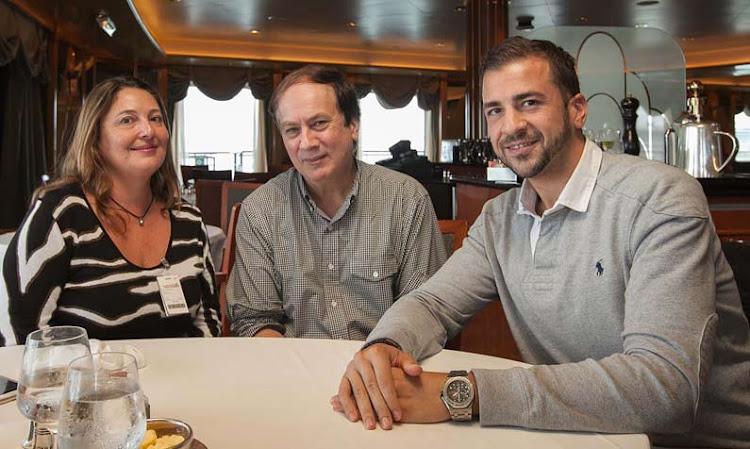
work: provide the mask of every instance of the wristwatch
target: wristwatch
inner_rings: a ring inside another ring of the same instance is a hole
[[[453,421],[468,421],[472,420],[472,408],[475,396],[474,388],[469,379],[467,371],[451,371],[448,375],[441,392],[440,397],[448,409],[450,416]]]

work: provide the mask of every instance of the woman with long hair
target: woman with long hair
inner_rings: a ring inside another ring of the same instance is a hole
[[[132,77],[117,77],[105,81],[95,87],[87,97],[78,117],[68,150],[61,163],[57,179],[36,191],[30,209],[7,250],[3,270],[8,296],[7,313],[0,312],[0,346],[24,342],[26,335],[36,329],[57,325],[78,325],[87,329],[90,337],[104,339],[199,336],[217,336],[220,330],[219,310],[206,230],[198,210],[181,199],[176,172],[169,150],[169,133],[164,105],[151,85]]]

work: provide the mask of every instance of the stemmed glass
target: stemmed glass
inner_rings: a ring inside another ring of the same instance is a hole
[[[76,358],[91,356],[86,330],[76,326],[59,326],[38,330],[29,334],[26,339],[17,395],[18,410],[35,424],[35,440],[34,447],[40,449],[54,445],[51,435],[56,430],[63,387],[65,382],[69,363]]]
[[[57,444],[59,449],[135,449],[140,446],[146,431],[146,421],[144,401],[140,386],[136,360],[131,354],[115,352],[105,352],[74,360],[70,365],[63,395]]]

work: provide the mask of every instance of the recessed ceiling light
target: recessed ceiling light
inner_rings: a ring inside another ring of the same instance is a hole
[[[261,31],[257,29],[254,29],[250,30],[250,33],[253,34],[259,34],[260,32]]]
[[[636,2],[636,5],[639,6],[648,6],[657,4],[660,2],[657,0],[643,0]]]
[[[357,27],[357,23],[353,21],[349,21],[351,22],[348,22],[348,27],[352,28],[356,28]]]
[[[636,28],[647,28],[650,26],[646,23],[637,23],[633,26]]]
[[[453,8],[453,11],[458,13],[461,12],[465,12],[467,8],[464,5],[460,5]]]
[[[439,42],[435,44],[436,47],[441,48],[445,47],[445,44],[441,42]]]
[[[579,22],[584,23],[588,22],[588,20],[589,20],[587,16],[580,16],[578,19]]]

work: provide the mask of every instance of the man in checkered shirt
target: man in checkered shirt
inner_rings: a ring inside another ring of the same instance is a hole
[[[323,338],[364,340],[387,309],[401,296],[416,288],[436,272],[446,259],[445,248],[430,198],[420,183],[403,174],[355,159],[360,112],[355,91],[340,71],[320,66],[306,66],[288,75],[273,94],[269,109],[277,124],[294,168],[276,177],[247,197],[243,202],[236,233],[237,255],[227,288],[228,311],[233,333],[241,336]]]

